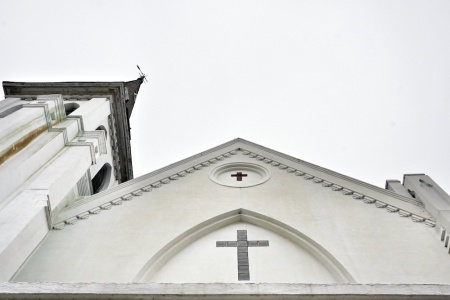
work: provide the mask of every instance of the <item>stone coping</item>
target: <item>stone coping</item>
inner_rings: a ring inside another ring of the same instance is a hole
[[[313,299],[317,300],[322,299],[450,299],[450,285],[428,284],[304,284],[262,283],[258,284],[244,283],[195,283],[187,284],[155,283],[19,283],[9,282],[0,284],[0,299]]]

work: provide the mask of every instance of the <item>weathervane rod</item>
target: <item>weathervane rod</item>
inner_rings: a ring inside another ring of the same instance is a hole
[[[144,82],[148,82],[146,78],[147,75],[144,74],[140,68],[138,64],[137,67],[139,71],[139,75],[141,79],[142,78]]]

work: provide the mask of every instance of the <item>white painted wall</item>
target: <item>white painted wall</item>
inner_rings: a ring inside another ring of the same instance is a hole
[[[51,220],[56,219],[60,211],[67,205],[76,200],[72,195],[77,183],[87,170],[91,170],[92,176],[106,163],[112,164],[111,146],[101,134],[89,135],[85,142],[80,142],[86,131],[94,131],[101,124],[110,132],[107,119],[110,112],[110,104],[107,98],[96,98],[84,101],[67,101],[79,103],[80,107],[67,120],[64,115],[64,103],[61,95],[45,95],[33,100],[22,100],[18,98],[6,99],[0,102],[0,112],[19,104],[26,104],[23,108],[5,117],[0,119],[0,155],[31,135],[30,141],[10,157],[3,156],[5,160],[0,165],[0,266],[0,281],[6,281],[10,279],[48,232]],[[89,145],[93,143],[93,149],[99,149],[101,143],[106,143],[106,151],[102,153],[98,151],[93,154]],[[107,188],[118,184],[112,172]],[[46,104],[48,114],[43,110]]]
[[[248,240],[269,240],[269,247],[252,247],[248,249],[251,282],[318,283],[334,283],[338,282],[328,270],[310,253],[287,239],[273,232],[246,222],[237,222],[221,228],[195,241],[185,248],[171,259],[156,273],[145,277],[142,281],[149,282],[172,283],[204,283],[225,282],[229,283],[238,282],[237,269],[237,249],[228,247],[216,248],[216,241],[236,241],[236,230],[247,230]]]
[[[19,281],[118,282],[147,281],[168,282],[196,282],[205,280],[205,275],[196,273],[200,269],[207,272],[207,276],[218,280],[231,281],[235,280],[236,273],[224,275],[216,273],[233,271],[234,265],[227,263],[233,257],[223,249],[214,248],[209,244],[223,234],[225,239],[234,237],[237,224],[226,227],[220,226],[209,235],[188,240],[176,256],[161,265],[161,271],[152,277],[146,277],[153,260],[161,254],[170,252],[165,248],[172,243],[182,243],[181,236],[188,231],[201,228],[204,223],[228,212],[238,210],[242,208],[262,215],[271,222],[280,222],[316,244],[347,271],[357,283],[435,283],[450,284],[450,259],[435,229],[388,211],[323,186],[262,162],[238,152],[239,154],[180,178],[133,199],[79,222],[60,231],[52,230],[13,280]],[[305,258],[301,249],[292,248],[287,241],[284,248],[256,249],[250,256],[258,270],[264,265],[271,274],[253,274],[251,282],[284,282],[289,280],[307,282],[327,282],[326,276],[313,260]],[[271,178],[263,184],[247,188],[231,188],[214,183],[208,176],[217,165],[234,162],[256,163],[269,169]],[[378,200],[405,206],[425,215],[422,208],[402,202],[391,193],[381,193],[371,187],[359,183],[291,162],[296,168],[303,168],[313,175],[347,184],[357,191],[372,192]],[[136,179],[110,192],[116,198],[109,198],[108,194],[92,200],[100,204],[104,197],[104,203],[128,194],[174,173],[169,170],[145,179]],[[289,257],[293,252],[292,263],[285,271],[295,274],[291,277],[277,274],[278,256]],[[261,233],[261,239],[266,235],[275,241],[279,239],[277,231],[267,232],[261,224],[253,223],[248,228]],[[218,152],[201,157],[190,163],[176,167],[178,171],[222,154]],[[289,163],[285,159],[255,147],[250,150],[274,160]],[[197,251],[204,261],[197,266],[190,261]],[[224,255],[223,260],[207,268],[220,252]],[[312,272],[307,268],[299,268],[299,263],[311,266],[317,271]],[[232,147],[250,147],[238,144]],[[179,263],[186,264],[177,268]]]

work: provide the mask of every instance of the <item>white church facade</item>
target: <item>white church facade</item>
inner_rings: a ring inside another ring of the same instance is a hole
[[[47,298],[62,299],[112,298],[137,299],[248,299],[345,299],[349,298],[374,299],[385,297],[393,299],[450,298],[450,197],[426,174],[408,174],[400,181],[390,180],[381,188],[239,138],[137,178],[133,178],[130,146],[129,119],[143,78],[131,82],[93,83],[3,83],[6,99],[0,102],[0,187],[0,299],[36,299]]]

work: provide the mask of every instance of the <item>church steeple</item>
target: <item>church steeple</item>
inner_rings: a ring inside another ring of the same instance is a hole
[[[6,100],[0,101],[0,178],[4,179],[0,184],[0,234],[2,238],[0,242],[0,281],[8,281],[47,234],[50,229],[54,228],[54,223],[68,207],[79,205],[89,197],[97,193],[101,194],[110,189],[133,178],[133,171],[130,140],[130,118],[140,86],[146,77],[140,77],[132,82],[2,82]],[[70,225],[98,211],[84,212],[67,222]],[[101,209],[109,209],[106,205]]]
[[[126,95],[126,104],[128,120],[131,116],[131,114],[135,104],[136,100],[140,87],[146,77],[142,76],[137,79],[132,81],[129,81],[124,83]]]
[[[130,141],[131,137],[130,128],[130,117],[135,104],[140,87],[145,80],[145,76],[141,76],[135,80],[124,82],[19,82],[3,82],[3,86],[5,97],[15,96],[18,97],[35,97],[39,95],[61,94],[65,103],[71,103],[79,100],[86,101],[93,98],[103,97],[107,96],[109,100],[111,113],[108,119],[109,126],[113,129],[109,133],[113,140],[112,146],[115,165],[115,171],[116,177],[119,183],[125,182],[133,178],[133,173]]]

